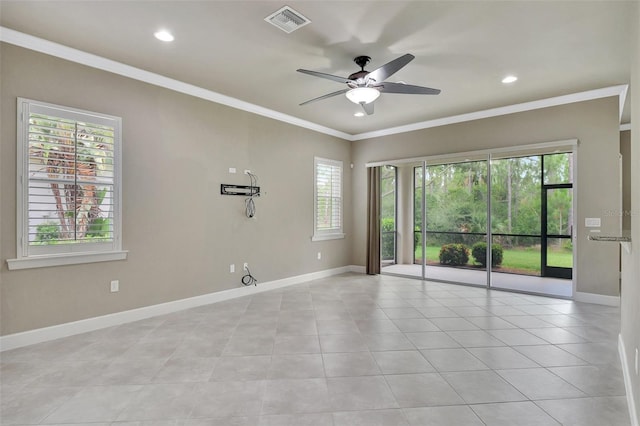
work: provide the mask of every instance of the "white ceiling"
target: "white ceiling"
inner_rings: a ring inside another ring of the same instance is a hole
[[[9,28],[194,85],[343,132],[354,134],[627,83],[630,78],[630,36],[632,23],[629,12],[633,2],[598,1],[467,1],[228,1],[0,1],[0,25]],[[359,69],[351,60],[358,55],[372,56],[369,72],[404,53],[414,54],[416,59],[388,80],[442,89],[439,96],[384,94],[375,102],[375,115],[357,118],[352,115],[361,108],[340,96],[299,107],[300,102],[344,88],[341,84],[295,72],[299,67],[346,77]],[[306,16],[313,22],[288,35],[262,19],[286,4]],[[176,39],[171,43],[158,42],[152,34],[162,27],[171,31]],[[520,78],[515,84],[503,85],[500,79],[511,72]],[[630,121],[628,101],[622,122]]]

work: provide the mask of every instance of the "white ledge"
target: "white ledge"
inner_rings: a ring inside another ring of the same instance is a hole
[[[631,242],[631,237],[625,236],[608,236],[594,235],[590,235],[589,234],[588,239],[592,241],[614,242]]]
[[[7,260],[8,270],[16,270],[67,265],[112,261],[126,260],[128,251],[110,251],[108,252],[99,252],[79,253],[35,256],[26,258],[12,259]]]
[[[312,236],[311,240],[314,241],[320,241],[337,239],[341,239],[345,238],[345,234],[343,233],[332,233],[330,234],[321,234]]]

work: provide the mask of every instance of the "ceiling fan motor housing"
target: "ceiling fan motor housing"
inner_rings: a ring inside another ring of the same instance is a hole
[[[369,73],[370,72],[362,70],[364,71],[359,71],[350,75],[348,79],[353,81],[351,81],[347,83],[350,87],[359,87],[364,85],[368,82],[367,81],[366,77]]]
[[[358,87],[365,84],[367,82],[365,77],[370,73],[363,68],[371,61],[371,57],[367,56],[359,56],[354,58],[354,62],[361,68],[361,70],[352,74],[348,78],[351,80],[353,80],[357,83],[349,86],[351,87]]]
[[[371,61],[371,57],[367,56],[359,56],[355,58],[354,57],[354,62],[359,66],[360,66],[363,71],[364,71],[364,67]]]

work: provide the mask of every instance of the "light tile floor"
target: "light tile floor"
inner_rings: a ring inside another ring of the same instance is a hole
[[[616,342],[619,326],[618,308],[388,276],[344,275],[320,280],[6,352],[0,354],[1,424],[8,425],[233,426],[313,426],[400,425],[491,426],[540,425],[621,426],[630,424]]]

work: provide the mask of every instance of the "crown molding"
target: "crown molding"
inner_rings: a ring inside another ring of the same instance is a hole
[[[490,109],[468,113],[447,117],[401,126],[370,132],[353,135],[353,140],[359,140],[391,135],[470,121],[494,117],[545,108],[598,99],[615,96],[619,96],[620,105],[624,105],[626,94],[628,89],[628,85],[618,85],[566,95]]]
[[[112,73],[234,108],[349,141],[354,141],[391,135],[504,115],[614,96],[618,96],[621,116],[629,85],[619,85],[539,100],[446,117],[364,133],[350,134],[244,101],[177,80],[76,49],[0,26],[0,41]],[[630,124],[623,124],[621,130],[627,125],[630,130]]]
[[[350,140],[352,136],[343,132],[250,103],[206,89],[141,69],[66,46],[0,26],[0,41],[98,69],[130,78],[216,103],[270,118],[293,125],[340,138]]]

